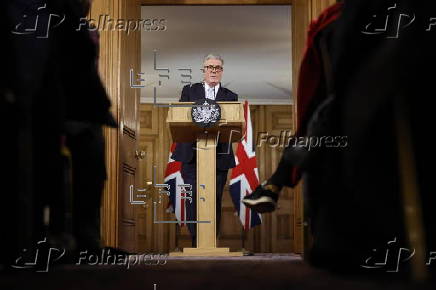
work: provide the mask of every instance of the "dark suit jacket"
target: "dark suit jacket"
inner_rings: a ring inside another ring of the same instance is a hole
[[[216,159],[216,164],[218,169],[225,170],[235,167],[235,161],[231,143],[218,143],[216,150],[217,154]],[[172,155],[172,159],[186,163],[192,163],[196,162],[196,149],[195,151],[196,142],[192,143],[178,143],[175,150]],[[196,83],[191,85],[187,85],[183,88],[181,97],[179,101],[183,102],[194,101],[205,98],[205,91],[203,83]],[[216,95],[216,101],[238,101],[238,95],[226,88],[220,87]]]

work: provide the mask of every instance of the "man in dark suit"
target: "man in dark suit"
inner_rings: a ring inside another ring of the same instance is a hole
[[[207,98],[217,101],[238,101],[238,96],[230,90],[222,87],[220,83],[223,71],[223,59],[218,55],[209,54],[204,59],[203,67],[204,79],[203,83],[197,83],[190,85],[184,87],[179,101],[194,101]],[[187,212],[187,221],[196,221],[196,142],[192,143],[178,143],[172,157],[174,160],[182,162],[182,167],[181,171],[185,184],[192,184],[192,202],[186,202]],[[216,216],[216,232],[219,233],[219,228],[221,213],[221,202],[223,189],[227,179],[228,169],[235,167],[235,161],[231,143],[218,143],[216,150],[216,203],[217,207]],[[196,245],[196,223],[189,223],[188,227],[192,237],[194,248]]]

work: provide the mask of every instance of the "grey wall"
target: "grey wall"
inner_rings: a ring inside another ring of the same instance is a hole
[[[225,60],[222,84],[239,94],[241,100],[248,99],[251,104],[292,104],[291,89],[291,6],[272,6],[259,5],[255,6],[142,6],[142,19],[156,19],[154,25],[141,29],[141,71],[145,80],[142,84],[146,87],[141,89],[141,102],[146,103],[153,102],[153,91],[156,87],[157,103],[177,101],[184,85],[181,81],[189,81],[188,77],[180,76],[188,73],[179,69],[192,68],[192,82],[202,81],[202,58],[210,52],[219,53]],[[154,57],[156,53],[156,68],[168,68],[170,72],[154,70]]]

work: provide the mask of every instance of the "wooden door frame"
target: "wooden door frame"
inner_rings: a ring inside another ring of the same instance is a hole
[[[207,0],[120,0],[108,3],[104,0],[99,0],[93,2],[93,7],[102,2],[100,9],[95,9],[95,13],[108,13],[120,17],[126,16],[126,7],[135,10],[135,14],[140,10],[142,5],[292,5],[291,15],[292,25],[292,72],[293,84],[292,88],[293,104],[293,125],[295,129],[297,104],[296,93],[299,69],[306,41],[307,28],[311,20],[325,7],[336,1],[332,0]],[[102,220],[101,224],[102,236],[105,245],[117,246],[118,238],[118,206],[119,182],[119,132],[105,130],[108,174],[108,181],[105,187],[102,206]],[[112,99],[114,116],[120,121],[120,96],[119,83],[123,78],[118,74],[121,74],[121,52],[122,46],[118,35],[104,38],[101,47],[102,56],[100,60],[100,66],[103,70],[102,75]],[[294,252],[303,253],[303,204],[301,190],[301,185],[295,189],[294,212],[295,216],[294,229]]]
[[[292,79],[293,77],[292,96],[296,95],[296,86],[298,78],[298,70],[301,62],[303,51],[306,41],[306,32],[309,22],[312,17],[311,12],[311,1],[299,0],[138,0],[139,6],[146,5],[292,5],[291,13],[292,29],[291,33],[292,53]],[[303,209],[302,190],[300,185],[294,191],[295,195],[293,208],[295,216],[293,227],[294,237],[294,252],[299,253],[303,253],[304,242],[303,239],[304,232],[303,223]],[[293,100],[293,128],[296,128],[296,98],[294,96]]]

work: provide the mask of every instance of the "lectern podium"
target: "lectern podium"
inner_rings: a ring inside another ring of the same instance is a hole
[[[217,102],[221,108],[221,117],[217,124],[213,127],[205,129],[200,127],[193,123],[191,115],[191,107],[186,105],[193,105],[193,102],[178,102],[170,105],[176,105],[169,108],[167,119],[173,142],[196,142],[197,165],[197,194],[196,198],[197,210],[197,248],[184,248],[182,252],[172,252],[169,256],[242,256],[242,252],[230,252],[228,248],[216,248],[216,146],[217,142],[236,142],[240,141],[243,135],[245,125],[243,103],[239,102]]]

